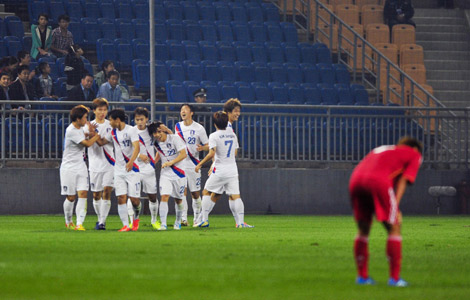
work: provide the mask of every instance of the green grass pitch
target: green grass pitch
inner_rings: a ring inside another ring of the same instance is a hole
[[[118,233],[121,224],[117,216],[110,216],[106,231],[92,231],[96,216],[89,215],[85,224],[86,232],[66,231],[63,216],[0,216],[0,299],[238,299],[454,299],[470,299],[470,217],[404,217],[402,277],[411,283],[408,288],[392,288],[387,286],[388,267],[385,255],[385,231],[379,223],[374,223],[370,241],[370,274],[378,283],[374,286],[356,286],[354,282],[356,274],[352,254],[352,243],[356,232],[352,217],[286,216],[247,216],[247,222],[256,225],[255,229],[235,229],[232,216],[211,216],[211,228],[184,228],[180,231],[154,232],[149,225],[150,216],[142,216],[141,228],[138,232]],[[174,216],[169,218],[169,225],[173,222]]]

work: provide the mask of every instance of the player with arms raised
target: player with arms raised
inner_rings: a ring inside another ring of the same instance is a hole
[[[401,213],[399,209],[399,205],[408,184],[413,184],[422,161],[422,147],[420,142],[413,138],[404,137],[400,140],[396,146],[383,146],[373,149],[359,164],[352,173],[349,186],[349,191],[355,218],[358,226],[358,234],[354,243],[354,255],[358,271],[357,284],[369,285],[376,283],[368,276],[368,238],[372,222],[374,212],[378,221],[382,222],[388,233],[386,251],[390,267],[390,274],[389,285],[403,287],[408,285],[406,281],[400,278],[401,257]]]

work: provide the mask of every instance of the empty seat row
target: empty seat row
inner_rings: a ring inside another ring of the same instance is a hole
[[[8,16],[4,19],[0,18],[0,38],[6,36],[14,36],[19,38],[23,38],[25,34],[23,24],[19,17],[15,16]]]

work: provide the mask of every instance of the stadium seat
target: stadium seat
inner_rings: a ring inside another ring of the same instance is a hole
[[[247,82],[253,82],[256,80],[253,68],[251,64],[252,63],[239,61],[234,63],[236,70],[237,68],[238,76],[239,80]]]
[[[115,61],[115,64],[117,64],[117,68],[121,70],[130,70],[132,65],[133,55],[132,46],[129,40],[123,39],[115,39],[114,43],[117,55],[117,61]]]
[[[230,8],[229,8],[228,4],[227,4],[223,2],[213,2],[213,4],[215,8],[216,15],[216,19],[219,21],[229,22],[232,21]]]
[[[187,102],[187,98],[185,88],[182,83],[182,82],[175,80],[171,80],[167,81],[165,86],[167,91],[167,94],[168,102]]]
[[[186,58],[189,60],[194,61],[200,61],[201,59],[201,55],[198,43],[194,41],[183,41],[182,43],[185,47]]]
[[[300,55],[302,63],[305,63],[316,64],[316,53],[315,49],[312,44],[306,43],[300,43],[298,44],[300,51]]]
[[[398,65],[398,50],[396,45],[388,43],[379,43],[374,46],[380,51],[381,55],[382,54],[386,57],[393,63],[397,65]],[[385,67],[387,63],[385,59],[381,59],[380,64]],[[374,55],[374,59],[378,64],[379,62],[379,57],[376,55]]]
[[[335,6],[335,8],[337,16],[347,24],[359,24],[359,11],[357,6],[352,4],[340,4]]]
[[[305,103],[304,94],[304,90],[299,84],[287,83],[283,85],[286,87],[288,93],[288,97],[287,99],[290,105],[291,104],[303,104]]]
[[[264,45],[261,43],[250,42],[248,45],[251,49],[252,58],[254,62],[257,62],[266,63],[270,60],[268,60],[267,52]]]
[[[119,18],[122,19],[126,19],[130,21],[133,17],[132,8],[130,3],[122,2],[118,2],[116,5]]]
[[[8,56],[8,49],[6,43],[3,39],[0,39],[0,57],[3,57]]]
[[[185,31],[186,39],[191,41],[198,42],[202,40],[203,40],[203,38],[200,25],[196,22],[191,20],[184,20],[183,23]]]
[[[170,60],[170,54],[168,46],[166,43],[167,42],[158,41],[160,42],[155,42],[155,58],[160,60],[165,61]]]
[[[166,22],[157,20],[155,22],[155,40],[158,41],[163,41],[167,40],[168,37],[165,23]]]
[[[236,51],[235,49],[230,42],[217,42],[217,46],[220,60],[223,61],[233,62],[236,61]]]
[[[266,28],[264,24],[264,23],[259,22],[255,22],[251,21],[250,23],[249,21],[250,32],[251,30],[252,40],[255,42],[259,42],[263,43],[267,41],[267,35]]]
[[[22,44],[19,38],[15,36],[8,36],[4,37],[4,41],[5,41],[9,56],[16,56],[18,52],[18,51],[23,50]]]
[[[253,62],[252,65],[255,75],[255,82],[261,82],[266,84],[270,82],[270,71],[266,64],[265,63],[257,62]]]
[[[222,76],[221,76],[219,68],[216,61],[206,60],[202,61],[202,63],[204,71],[204,80],[208,81],[219,82],[217,81],[222,81]]]
[[[135,38],[134,28],[132,24],[130,19],[118,18],[119,19],[115,19],[116,28],[119,33],[120,38],[131,40]]]
[[[5,35],[6,37],[6,26],[4,21],[3,18],[0,18],[0,38],[4,37]]]
[[[304,83],[305,84],[300,84],[304,91],[304,94],[305,104],[314,105],[320,105],[321,103],[321,95],[320,91],[316,86],[316,85]]]
[[[164,3],[166,18],[168,19],[182,21],[183,19],[183,7],[176,2],[166,1]]]
[[[379,43],[389,43],[390,41],[390,34],[388,25],[382,24],[368,24],[366,28],[366,37],[367,41],[371,43],[373,45],[375,45]]]
[[[213,22],[205,21],[199,21],[199,22],[201,29],[204,42],[205,41],[216,42],[218,39],[217,34],[217,30]]]
[[[362,71],[364,67],[365,69],[372,70],[373,63],[372,60],[372,49],[368,46],[366,44],[357,44],[357,55],[355,59],[352,57],[348,57],[348,63],[351,68],[356,68],[356,70],[361,71]],[[366,47],[363,51],[363,45]],[[364,62],[363,59],[363,53],[364,55]]]
[[[273,102],[285,104],[287,103],[289,98],[288,94],[288,90],[284,84],[276,82],[272,82],[268,84],[268,86],[271,90],[271,91]]]
[[[96,19],[94,19],[85,17],[81,19],[81,30],[84,34],[84,38],[81,45],[84,45],[87,49],[91,48],[95,46],[97,40],[101,38],[101,32],[100,25],[99,27]]]
[[[20,38],[18,39],[22,39],[24,35],[24,31],[23,24],[19,18],[20,17],[14,16],[6,16],[4,20],[6,25],[7,33],[10,36],[14,36]]]
[[[84,34],[82,30],[82,26],[80,21],[78,20],[80,19],[72,19],[71,17],[71,21],[69,24],[68,30],[73,34],[73,38],[74,44],[83,44],[84,36]]]
[[[39,14],[48,12],[48,8],[46,2],[41,0],[33,0],[35,1],[30,1],[30,6],[29,13],[30,21],[33,23],[37,23]],[[4,33],[2,33],[2,38],[4,35]]]
[[[288,82],[287,70],[285,69],[284,68],[283,64],[274,62],[271,62],[267,64],[271,71],[271,78],[273,82],[277,82],[284,83]]]
[[[332,62],[331,54],[330,50],[326,47],[320,47],[322,46],[318,47],[317,47],[315,51],[316,53],[316,62],[319,63],[327,63],[331,64]]]
[[[232,62],[226,61],[218,61],[217,64],[223,81],[235,82],[237,79],[237,72]]]
[[[362,41],[354,34],[357,33],[360,37],[364,37],[364,29],[363,25],[359,24],[347,24],[351,27],[352,31],[348,29],[344,28],[342,32],[343,36],[341,40],[341,47],[345,49],[352,54],[354,49],[355,45],[361,43],[362,45]]]
[[[235,21],[231,23],[232,27],[232,31],[236,40],[242,42],[250,42],[251,40],[250,34],[250,30],[246,23],[236,22]]]
[[[185,39],[183,24],[181,21],[175,20],[168,20],[164,23],[166,23],[166,27],[168,31],[168,39],[181,41]]]
[[[282,30],[283,36],[283,41],[285,41],[287,43],[298,43],[298,37],[297,30],[294,24],[290,22],[281,22],[280,25]]]
[[[201,41],[199,42],[199,46],[202,56],[203,60],[209,60],[218,61],[219,59],[218,55],[218,51],[214,43],[212,42],[205,41]]]
[[[155,3],[154,8],[154,14],[155,20],[164,21],[166,20],[165,11],[165,10],[162,4]]]
[[[326,83],[332,85],[336,82],[335,77],[335,72],[331,64],[321,63],[319,63],[316,65],[318,70],[319,70],[320,78],[321,83]]]
[[[280,44],[276,43],[268,42],[265,43],[266,49],[263,51],[266,51],[268,55],[269,61],[270,62],[280,63],[284,63],[285,62],[284,53],[283,49],[282,49]]]
[[[101,17],[101,13],[99,4],[96,2],[87,2],[85,6],[84,5],[85,11],[85,16],[89,18],[97,19]]]
[[[193,99],[193,95],[195,91],[201,88],[200,83],[200,81],[184,81],[183,84],[185,88],[188,100],[192,100]]]
[[[252,86],[256,97],[256,101],[263,101],[264,103],[268,103],[272,101],[273,101],[271,90],[266,84],[256,83],[252,83]]]
[[[361,23],[364,27],[365,29],[369,24],[378,23],[384,23],[383,10],[383,6],[375,4],[371,4],[373,5],[364,5],[362,8],[361,19]]]
[[[354,97],[354,101],[356,105],[368,105],[369,103],[369,96],[366,89],[357,89],[352,91],[353,97]]]
[[[221,99],[239,98],[238,90],[236,86],[233,85],[233,83],[223,81],[218,83],[221,97],[223,98]]]
[[[350,75],[348,70],[346,66],[342,64],[333,64],[333,66],[335,73],[335,81],[336,83],[347,84],[349,87],[350,81]]]
[[[237,82],[236,84],[238,91],[239,97],[244,101],[242,102],[250,103],[254,103],[256,99],[256,96],[253,89],[252,89],[251,85],[247,84],[248,83],[243,84],[239,84],[237,85]]]
[[[251,47],[249,47],[246,43],[240,42],[233,42],[234,47],[235,46],[237,58],[237,61],[250,62],[254,61],[253,60],[251,51]]]
[[[210,81],[204,81],[202,83],[201,81],[202,88],[203,86],[206,90],[207,98],[207,102],[218,103],[221,101],[221,98],[217,83]],[[220,110],[220,107],[217,107],[216,110]]]
[[[24,49],[30,50],[32,46],[32,37],[30,36],[24,36],[22,39],[23,50]],[[31,59],[34,60],[34,58]]]
[[[113,40],[107,39],[98,39],[98,40],[96,44],[97,52],[97,56],[99,64],[101,64],[106,60],[116,61],[117,59],[116,49]]]
[[[248,22],[248,18],[246,10],[244,6],[232,6],[231,10],[233,19],[233,21],[237,22],[246,23]]]
[[[182,44],[181,41],[171,40],[167,40],[167,43],[170,55],[170,59],[172,60],[183,61],[186,59],[185,52],[185,48]]]
[[[155,83],[157,87],[162,88],[165,86],[166,80],[167,82],[170,78],[169,72],[166,66],[165,62],[158,60],[156,61],[155,62],[155,73],[156,81]],[[147,81],[150,78],[146,78]]]
[[[170,79],[171,80],[176,80],[182,82],[186,80],[186,78],[184,68],[181,62],[180,61],[172,60],[168,60],[170,61],[166,61],[166,64]]]
[[[66,77],[66,75],[64,71],[65,67],[65,57],[61,57],[56,60],[57,68],[58,66],[59,78],[57,79],[60,79],[62,77]]]
[[[197,2],[200,20],[211,21],[213,21],[212,22],[216,20],[215,8],[211,3],[203,2]]]
[[[303,78],[303,82],[306,83],[316,84],[320,82],[320,77],[319,72],[315,64],[303,63],[300,66],[302,72]]]
[[[133,19],[132,22],[133,27],[135,35],[135,38],[140,39],[144,39],[149,40],[149,24],[148,20],[142,19]]]
[[[184,20],[195,21],[199,21],[199,14],[198,9],[194,2],[190,1],[183,1],[179,3],[183,4],[182,5],[183,9]]]
[[[284,52],[284,56],[286,60],[287,63],[293,63],[297,64],[301,63],[301,55],[300,50],[297,46],[297,44],[287,43],[282,43],[283,50]]]
[[[392,43],[398,45],[396,46],[400,49],[401,45],[408,44],[415,44],[416,42],[415,30],[414,26],[406,24],[398,24],[393,26],[392,31]]]
[[[49,8],[50,16],[49,20],[50,24],[57,24],[58,22],[58,17],[61,15],[66,14],[66,7],[65,7],[63,2],[59,0],[51,0],[50,3]],[[81,18],[81,17],[82,16],[78,17]]]
[[[99,20],[98,18],[98,23],[101,30],[101,36],[106,39],[110,39],[113,40],[117,38],[116,26],[115,25],[114,20],[104,18],[100,18]]]
[[[346,87],[341,84],[337,84],[336,86],[335,84],[335,88],[338,99],[338,104],[341,105],[353,105],[354,103],[354,99],[352,94],[349,88],[349,86],[346,86]]]
[[[115,10],[114,3],[112,3],[100,2],[99,4],[102,18],[105,18],[113,20],[116,19],[116,15]],[[148,16],[147,17],[148,19]]]
[[[284,42],[284,38],[281,27],[280,27],[279,23],[271,22],[265,22],[266,27],[269,41],[273,42],[278,43]]]
[[[280,20],[279,9],[275,7],[272,3],[262,3],[262,7],[264,12],[265,21],[270,22],[280,22]]]
[[[287,73],[288,82],[291,83],[297,83],[299,84],[303,82],[303,78],[301,68],[300,70],[299,64],[291,63],[286,63],[285,62],[284,67]]]
[[[74,2],[70,1],[66,4],[67,10],[67,15],[71,18],[82,19],[80,18],[84,17],[84,14],[81,3],[79,2]]]
[[[411,64],[420,64],[424,65],[424,54],[423,47],[419,45],[415,44],[403,44],[400,48],[400,66],[402,69],[404,65]]]
[[[336,92],[333,88],[329,88],[323,87],[320,91],[321,97],[321,101],[323,105],[336,105],[338,104],[338,100]]]
[[[264,18],[263,11],[260,6],[247,6],[246,9],[248,16],[249,21],[260,22],[264,22]]]
[[[233,42],[234,41],[234,37],[233,35],[231,26],[229,22],[223,21],[216,21],[218,37],[218,40],[221,41]]]

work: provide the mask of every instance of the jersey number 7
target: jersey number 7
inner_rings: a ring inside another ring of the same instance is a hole
[[[231,149],[233,145],[233,141],[231,140],[229,141],[225,141],[225,145],[228,145],[229,143],[229,148],[227,153],[227,157],[231,157],[230,156]]]

